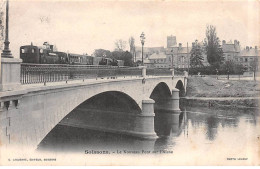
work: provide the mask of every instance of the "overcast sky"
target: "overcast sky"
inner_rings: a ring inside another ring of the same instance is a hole
[[[91,54],[96,49],[100,48],[114,50],[114,43],[116,39],[122,39],[128,41],[129,36],[133,36],[136,40],[136,46],[140,46],[140,35],[143,30],[146,36],[145,46],[166,46],[166,39],[167,35],[175,35],[177,38],[177,43],[183,43],[184,47],[188,41],[190,45],[195,39],[202,40],[205,38],[206,24],[212,24],[216,26],[218,37],[227,41],[236,39],[240,41],[242,47],[247,46],[260,46],[259,1],[231,1],[227,2],[221,1],[213,1],[209,2],[201,1],[194,2],[188,1],[159,1],[149,2],[141,1],[129,2],[116,1],[118,2],[106,1],[101,2],[87,1],[58,1],[54,2],[46,1],[14,1],[10,0],[10,47],[15,57],[19,57],[19,47],[22,45],[27,45],[32,42],[36,45],[41,45],[46,41],[56,45],[59,51],[67,51],[77,53],[86,53]]]

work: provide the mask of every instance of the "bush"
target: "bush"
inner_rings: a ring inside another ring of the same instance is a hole
[[[221,65],[219,69],[218,68],[217,71],[215,66],[208,66],[192,68],[189,68],[189,71],[188,68],[176,68],[177,71],[188,71],[190,75],[198,75],[198,73],[199,71],[201,75],[216,75],[218,70],[218,75],[222,75],[233,74],[240,75],[244,73],[244,69],[242,65],[236,64],[225,63]]]

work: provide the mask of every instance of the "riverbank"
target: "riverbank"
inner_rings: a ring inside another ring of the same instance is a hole
[[[198,105],[212,107],[238,107],[236,108],[243,107],[248,107],[257,108],[259,105],[260,96],[260,92],[259,88],[258,81],[248,80],[229,80],[217,79],[209,76],[203,77],[197,77],[189,77],[188,80],[187,91],[185,99],[181,101],[189,105]]]

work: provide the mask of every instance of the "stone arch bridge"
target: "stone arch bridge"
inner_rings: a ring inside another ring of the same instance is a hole
[[[21,145],[36,148],[37,146],[54,127],[58,124],[68,125],[82,127],[110,132],[120,133],[148,139],[156,138],[156,134],[154,130],[154,108],[161,108],[166,109],[172,113],[179,113],[179,94],[185,93],[187,81],[186,76],[174,76],[174,74],[167,76],[145,76],[145,69],[142,76],[129,78],[103,79],[91,79],[83,81],[77,81],[65,83],[55,83],[47,85],[22,85],[15,89],[0,92],[1,114],[1,138],[2,144],[15,145]],[[93,113],[97,107],[102,107],[103,104],[102,99],[109,102],[108,106],[113,103],[115,109],[108,110],[104,113]],[[90,102],[95,102],[96,106],[90,114],[84,113],[84,106]],[[71,112],[76,112],[77,116],[71,116]],[[103,98],[115,98],[107,101]],[[117,106],[125,109],[117,110]]]

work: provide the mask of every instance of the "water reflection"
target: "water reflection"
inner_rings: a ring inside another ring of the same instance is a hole
[[[237,110],[233,109],[211,109],[200,107],[187,107],[179,114],[173,114],[165,112],[161,110],[155,112],[155,131],[159,137],[157,140],[145,140],[118,134],[113,134],[100,131],[95,131],[58,125],[46,137],[40,144],[38,149],[42,151],[69,152],[81,152],[89,149],[102,150],[108,150],[112,151],[121,150],[170,150],[177,151],[183,147],[184,145],[188,147],[196,141],[201,148],[206,148],[208,143],[218,146],[218,139],[225,140],[229,136],[233,136],[229,139],[237,139],[232,141],[239,143],[247,141],[248,137],[256,138],[260,133],[255,129],[259,128],[259,115],[258,110],[252,109],[241,109]],[[250,132],[252,135],[246,134]],[[241,135],[245,135],[245,137],[241,137]]]

